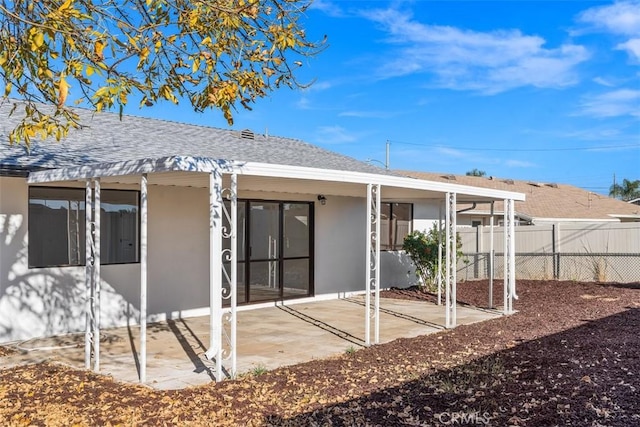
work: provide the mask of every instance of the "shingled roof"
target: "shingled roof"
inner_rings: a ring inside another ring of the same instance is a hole
[[[9,117],[9,112],[16,100],[0,102],[0,167],[6,170],[33,170],[45,168],[55,168],[88,164],[173,156],[189,156],[241,161],[382,174],[394,174],[376,166],[294,139],[256,134],[250,131],[238,131],[125,115],[120,119],[118,114],[106,112],[96,114],[86,109],[77,109],[81,119],[82,128],[70,131],[68,137],[62,141],[33,139],[29,153],[23,145],[10,146],[7,141],[9,133],[19,121],[18,115]]]
[[[640,221],[640,206],[628,203],[570,185],[553,183],[543,183],[500,178],[445,174],[428,172],[402,171],[396,171],[403,175],[424,180],[444,182],[525,193],[527,201],[515,201],[515,211],[522,217],[529,218],[534,222],[538,220],[560,219],[569,220],[592,220],[596,221],[613,220],[630,216]],[[469,212],[479,213],[488,211],[486,205],[479,205],[476,209]],[[503,202],[495,202],[495,212],[503,212]]]

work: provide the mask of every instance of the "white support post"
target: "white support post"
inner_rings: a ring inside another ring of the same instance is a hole
[[[85,313],[86,322],[85,329],[85,368],[90,370],[91,364],[92,336],[92,312],[93,308],[92,291],[93,287],[92,250],[92,191],[91,180],[87,179],[85,183],[85,273],[85,300],[86,298]]]
[[[445,298],[446,302],[445,307],[446,311],[445,318],[445,327],[452,328],[456,326],[457,318],[456,292],[457,278],[456,274],[457,266],[456,213],[456,193],[446,193],[446,219],[445,223],[446,231],[446,246],[445,250],[446,262],[446,293]]]
[[[101,280],[101,273],[100,269],[101,263],[101,236],[100,232],[101,216],[101,193],[100,178],[94,179],[94,213],[93,217],[94,227],[94,263],[93,273],[94,295],[94,331],[93,335],[94,339],[94,371],[98,372],[100,369],[100,320],[101,312],[100,308]]]
[[[442,210],[442,203],[439,203],[439,207],[438,228],[437,226],[438,233],[437,240],[438,248],[437,271],[437,305],[442,305],[442,218],[443,213]]]
[[[216,369],[215,376],[218,382],[223,379],[222,364],[222,286],[222,269],[221,265],[222,249],[221,245],[222,235],[222,179],[219,170],[214,170],[209,175],[209,215],[210,231],[209,235],[210,251],[209,257],[210,265],[210,343],[206,355],[209,359],[215,358]]]
[[[446,238],[445,255],[446,258],[445,263],[445,326],[447,328],[451,327],[451,321],[450,317],[451,313],[451,278],[450,271],[451,267],[450,246],[450,211],[451,207],[450,202],[450,193],[446,192],[445,217],[445,240]]]
[[[366,266],[365,289],[365,345],[369,347],[370,343],[370,299],[371,277],[371,230],[372,200],[372,184],[368,184],[367,187],[366,210],[366,229],[365,252],[366,256],[365,261]]]
[[[375,281],[374,285],[375,289],[374,316],[374,343],[379,344],[380,316],[380,231],[381,187],[378,183],[374,188],[376,194],[375,203],[375,218],[372,219],[375,221],[375,234],[374,238],[375,242],[374,254],[375,258],[374,273]]]
[[[509,231],[510,237],[509,241],[510,243],[510,249],[509,247],[510,255],[509,259],[510,269],[510,275],[509,280],[510,284],[509,291],[509,312],[510,314],[514,312],[513,307],[513,300],[518,298],[516,291],[515,266],[515,207],[513,199],[509,199],[510,205],[509,213],[510,233]]]
[[[509,270],[510,265],[509,258],[510,254],[509,253],[510,244],[509,239],[509,232],[510,228],[509,223],[509,216],[508,212],[509,208],[509,203],[507,199],[504,200],[503,225],[503,295],[503,314],[509,314],[508,294],[509,280],[510,275]]]
[[[491,205],[490,217],[489,256],[489,304],[488,308],[493,308],[493,292],[494,270],[494,259],[495,255],[494,248],[494,203],[492,200]]]
[[[225,250],[223,244],[220,248],[221,293],[220,308],[224,300],[229,300],[230,310],[221,310],[220,324],[221,338],[220,344],[221,348],[220,357],[221,361],[231,361],[229,376],[235,379],[237,370],[237,263],[237,174],[230,175],[230,188],[221,189],[221,226],[220,233],[221,241],[229,244]],[[204,353],[207,358],[212,359],[214,351]],[[217,371],[222,372],[223,368],[222,362],[218,365],[216,360]],[[224,200],[229,202],[228,208]]]
[[[450,221],[451,233],[451,266],[452,270],[451,275],[452,275],[451,290],[451,301],[452,315],[451,317],[452,327],[457,327],[457,214],[456,210],[457,204],[457,194],[452,192],[450,202],[451,205],[450,210],[451,217]]]
[[[148,222],[148,179],[147,174],[142,174],[140,184],[140,278],[140,350],[139,367],[140,383],[146,383],[147,338],[146,334],[147,326],[147,248],[148,232],[147,228]]]
[[[238,188],[237,181],[237,174],[233,173],[231,176],[231,221],[231,239],[230,243],[231,253],[231,281],[230,285],[231,299],[231,359],[231,372],[232,378],[235,378],[237,371],[237,287],[237,201]]]

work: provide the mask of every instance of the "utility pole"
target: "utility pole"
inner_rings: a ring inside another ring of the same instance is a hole
[[[385,165],[385,169],[389,170],[390,166],[390,142],[388,139],[386,142],[386,154]]]

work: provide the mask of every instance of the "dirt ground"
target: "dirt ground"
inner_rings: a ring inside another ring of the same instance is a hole
[[[519,300],[515,302],[516,314],[412,339],[401,339],[324,360],[318,360],[257,375],[246,375],[238,380],[175,391],[159,391],[136,385],[123,384],[89,372],[47,363],[0,370],[0,425],[286,425],[292,426],[309,425],[407,425],[640,426],[640,284],[627,285],[523,280],[518,282]],[[483,307],[487,305],[487,282],[458,283],[459,301]],[[434,296],[411,291],[385,291],[385,297],[431,300]],[[496,303],[501,304],[501,287],[496,287]]]

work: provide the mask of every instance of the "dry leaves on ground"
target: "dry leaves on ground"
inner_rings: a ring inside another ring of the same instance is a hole
[[[201,425],[447,425],[458,419],[459,424],[522,425],[534,426],[555,424],[625,426],[640,425],[640,400],[636,397],[640,384],[640,336],[640,287],[636,285],[608,285],[566,282],[520,281],[516,315],[465,326],[433,335],[402,339],[324,360],[318,360],[269,372],[259,376],[248,375],[234,381],[175,391],[158,391],[135,385],[122,384],[92,373],[47,363],[0,370],[0,419],[10,425],[196,424]],[[487,282],[467,282],[458,285],[458,294],[463,302],[486,307]],[[425,299],[432,297],[414,291],[387,291],[386,297]]]

